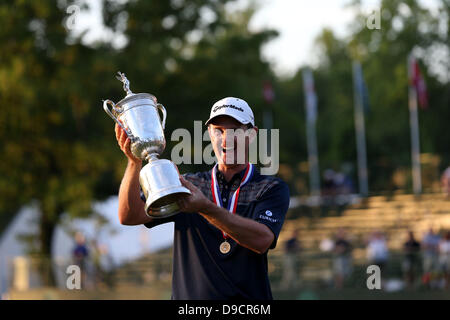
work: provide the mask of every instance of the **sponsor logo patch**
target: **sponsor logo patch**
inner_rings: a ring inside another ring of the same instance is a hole
[[[278,219],[275,219],[262,214],[258,217],[261,219],[269,221],[273,223],[279,222],[278,221]]]
[[[218,106],[214,107],[213,111],[214,113],[223,108],[232,108],[242,112],[245,111],[242,108],[234,106],[235,105],[220,105],[222,106]]]

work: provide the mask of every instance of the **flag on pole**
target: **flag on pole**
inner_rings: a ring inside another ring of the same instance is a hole
[[[305,98],[306,118],[307,140],[308,158],[310,181],[310,187],[311,195],[317,198],[320,196],[320,176],[319,169],[316,130],[317,108],[317,98],[314,87],[314,82],[312,73],[310,69],[304,69],[302,73]]]
[[[409,99],[408,99],[410,115],[411,139],[412,174],[413,189],[415,194],[420,194],[422,191],[421,170],[420,153],[419,125],[418,114],[418,104],[424,109],[427,105],[426,90],[425,85],[416,60],[412,53],[408,57],[409,93]]]
[[[368,182],[367,158],[366,151],[365,124],[364,118],[364,114],[368,112],[369,107],[368,102],[368,92],[363,77],[361,65],[359,61],[353,61],[352,66],[353,72],[354,94],[355,128],[357,148],[358,176],[360,194],[365,197],[369,195]]]
[[[369,97],[368,90],[366,84],[364,80],[362,69],[360,63],[355,63],[354,66],[354,89],[360,100],[362,104],[362,108],[364,112],[364,114],[368,115],[370,111]]]
[[[309,122],[315,123],[317,118],[317,97],[315,92],[314,81],[312,73],[310,69],[305,69],[302,74],[303,78],[303,83],[305,95],[306,107],[306,117]]]
[[[423,109],[428,109],[428,96],[425,81],[421,73],[419,65],[416,58],[412,54],[409,59],[410,63],[409,69],[410,71],[409,77],[410,85],[413,86],[416,91],[419,106]]]
[[[275,98],[275,94],[273,88],[273,87],[270,81],[265,81],[263,85],[263,95],[264,99],[267,104],[271,104],[274,102]]]

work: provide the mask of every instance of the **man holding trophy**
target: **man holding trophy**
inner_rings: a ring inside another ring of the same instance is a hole
[[[129,160],[119,191],[119,221],[125,225],[144,225],[149,228],[168,222],[175,222],[172,299],[273,299],[268,276],[267,251],[275,247],[289,204],[289,188],[280,178],[261,175],[253,164],[248,162],[250,141],[257,131],[252,110],[244,100],[231,97],[220,100],[213,105],[209,119],[206,123],[215,155],[219,162],[208,172],[189,173],[177,178],[172,177],[176,166],[170,161],[156,158],[162,151],[154,148],[156,139],[140,134],[136,122],[152,121],[139,115],[137,109],[158,109],[156,98],[147,94],[132,94],[128,87],[127,97],[116,104],[108,100],[104,102],[104,108],[116,121],[116,136],[119,146]],[[245,139],[239,139],[237,132],[245,133]],[[128,81],[121,73],[124,89]],[[141,148],[135,145],[144,142],[147,147]],[[113,112],[109,111],[107,104],[112,104]],[[142,167],[142,160],[148,160],[148,164]],[[238,151],[243,150],[244,154],[239,155]],[[163,112],[165,123],[165,108]]]

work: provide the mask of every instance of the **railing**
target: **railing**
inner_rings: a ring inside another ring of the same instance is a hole
[[[171,285],[172,257],[171,253],[164,253],[141,259],[115,269],[107,270],[98,269],[90,262],[86,262],[84,268],[80,268],[80,275],[74,272],[72,261],[60,259],[50,263],[48,259],[36,257],[17,257],[9,259],[9,268],[7,286],[4,291],[4,297],[26,299],[29,292],[38,292],[43,289],[47,290],[46,294],[32,296],[38,299],[45,299],[50,289],[54,291],[52,297],[62,299],[156,299],[170,299]],[[285,255],[280,252],[269,253],[269,275],[274,295],[290,299],[298,297],[295,293],[304,290],[314,290],[318,292],[329,290],[367,290],[367,280],[369,276],[367,272],[368,262],[363,259],[353,259],[351,272],[344,280],[340,287],[336,289],[335,275],[333,268],[333,258],[331,254],[314,252],[304,252],[294,257]],[[398,252],[391,252],[388,263],[381,276],[385,285],[395,282],[396,287],[392,284],[393,290],[407,290],[402,267],[404,255]],[[433,283],[422,284],[422,265],[418,263],[412,290],[421,290]],[[437,269],[434,278],[436,288],[443,287],[441,275]],[[77,281],[76,276],[82,277]]]

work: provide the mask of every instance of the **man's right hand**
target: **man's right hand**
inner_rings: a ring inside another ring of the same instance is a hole
[[[116,138],[120,148],[126,156],[128,160],[136,164],[142,164],[142,160],[134,156],[131,151],[131,141],[124,130],[123,130],[116,122],[115,127]]]

